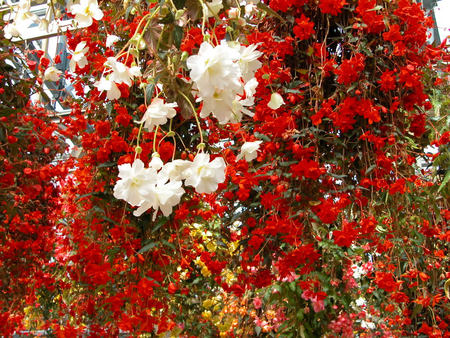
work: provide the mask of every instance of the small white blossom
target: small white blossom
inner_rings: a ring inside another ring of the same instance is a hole
[[[17,11],[15,16],[14,19],[15,24],[21,29],[25,29],[29,27],[33,22],[35,23],[39,23],[39,19],[37,15],[30,12],[31,5],[31,1],[29,0],[21,0],[17,6],[16,9]]]
[[[164,216],[168,216],[172,213],[173,207],[179,204],[184,191],[181,181],[171,181],[167,182],[167,180],[158,175],[158,182],[155,184],[140,190],[145,200],[142,204],[133,214],[139,216],[152,207],[155,211],[152,219],[155,220],[157,212],[160,208]]]
[[[279,93],[274,92],[273,94],[272,92],[271,98],[268,104],[267,104],[269,108],[275,110],[282,106],[285,103],[282,97]]]
[[[192,162],[190,161],[178,159],[179,160],[174,160],[165,164],[162,168],[160,172],[160,173],[163,177],[167,177],[169,180],[176,181],[180,181],[185,179],[185,171],[191,166]]]
[[[4,36],[6,39],[17,38],[21,36],[21,33],[18,27],[15,22],[14,22],[7,24],[4,28]]]
[[[239,63],[244,81],[248,81],[253,78],[256,72],[263,64],[257,59],[263,54],[256,50],[257,46],[256,43],[248,46],[240,46],[240,56]]]
[[[236,157],[236,160],[241,160],[239,159],[245,158],[245,160],[249,162],[257,158],[257,152],[259,149],[260,145],[263,141],[256,141],[252,142],[246,142],[242,145],[240,154]]]
[[[201,193],[211,193],[217,190],[219,183],[225,182],[225,171],[226,165],[222,157],[218,157],[210,162],[210,154],[200,152],[195,157],[190,167],[184,171],[184,175],[186,178],[185,183],[187,186],[191,186],[195,188],[196,192]]]
[[[360,297],[359,298],[355,300],[355,304],[359,307],[361,307],[365,305],[366,305],[366,300],[364,298]]]
[[[86,43],[87,42],[83,41],[79,43],[78,43],[73,54],[69,64],[71,72],[75,72],[76,68],[76,64],[81,69],[85,67],[88,63],[85,53],[87,53],[90,47],[86,47]]]
[[[372,322],[368,322],[364,320],[361,321],[361,326],[362,328],[374,330],[376,327],[374,323]]]
[[[240,68],[237,62],[240,58],[239,52],[234,48],[229,47],[227,43],[223,42],[219,45],[214,47],[207,42],[203,42],[200,47],[198,54],[190,56],[187,60],[187,66],[191,71],[190,76],[203,98],[213,96],[216,91],[231,90],[237,92],[243,87],[240,81],[241,73]]]
[[[100,92],[105,91],[107,92],[107,99],[112,100],[120,98],[121,94],[121,93],[115,82],[111,81],[111,80],[104,77],[103,77],[99,79],[101,80],[95,82],[94,85]]]
[[[239,18],[240,14],[240,9],[236,7],[233,7],[229,9],[228,13],[228,17],[231,19],[235,19]]]
[[[131,87],[132,81],[134,78],[142,75],[138,66],[128,67],[124,64],[118,61],[117,61],[115,57],[108,57],[106,63],[105,61],[105,65],[111,68],[112,72],[110,76],[111,81],[118,83],[124,83]]]
[[[114,197],[118,199],[123,199],[131,205],[136,206],[140,205],[145,200],[141,193],[143,191],[145,192],[146,187],[151,186],[156,183],[156,170],[149,168],[145,168],[144,164],[140,159],[136,159],[131,166],[129,163],[119,165],[119,176],[120,180],[117,181],[114,190]]]
[[[108,35],[106,41],[105,45],[109,48],[110,47],[120,40],[120,38],[118,36],[114,35]]]
[[[145,123],[144,127],[150,131],[152,131],[155,126],[163,125],[163,124],[167,123],[168,118],[173,118],[176,114],[176,110],[173,108],[177,107],[177,103],[164,103],[164,100],[160,98],[155,98],[148,107],[143,117],[139,123]]]
[[[72,5],[69,9],[69,13],[70,12],[75,15],[75,20],[78,24],[79,27],[87,27],[93,24],[93,19],[97,20],[101,20],[103,17],[103,13],[99,7],[97,0],[80,0],[80,2]]]
[[[200,117],[204,118],[208,116],[212,113],[219,123],[224,124],[229,122],[232,116],[232,104],[234,99],[236,95],[234,91],[227,89],[221,90],[216,90],[212,96],[201,98],[203,101],[203,105]]]
[[[61,71],[52,66],[51,66],[47,68],[44,73],[44,80],[49,81],[53,81],[55,82],[59,80],[60,76],[62,73]]]

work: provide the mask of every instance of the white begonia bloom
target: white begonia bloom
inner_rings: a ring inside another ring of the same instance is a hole
[[[222,0],[213,0],[210,2],[202,2],[203,6],[203,12],[204,14],[207,18],[212,17],[218,15],[218,14],[223,7]]]
[[[106,47],[110,47],[120,40],[120,38],[118,36],[114,35],[108,35],[106,41]]]
[[[239,64],[241,68],[242,76],[246,82],[253,78],[256,72],[263,64],[257,59],[263,54],[256,50],[257,46],[256,43],[248,46],[240,46],[240,54],[241,56],[239,60]]]
[[[184,172],[190,167],[192,163],[191,161],[178,159],[179,160],[174,160],[165,164],[162,168],[159,174],[168,179],[172,181],[180,181],[185,179],[186,178]]]
[[[80,0],[80,2],[72,5],[69,9],[69,13],[70,12],[75,15],[75,20],[78,24],[79,27],[87,27],[93,24],[93,19],[97,20],[101,20],[103,17],[103,13],[99,7],[97,0]]]
[[[256,79],[257,78],[252,78],[244,85],[245,98],[240,100],[243,106],[253,106],[254,104],[254,94],[256,93],[256,89],[259,83]]]
[[[255,13],[256,13],[257,9],[257,6],[254,4],[249,4],[245,5],[245,15],[249,17],[250,16]]]
[[[240,9],[236,7],[233,7],[229,9],[228,13],[228,17],[231,19],[235,19],[239,18],[240,14]]]
[[[359,307],[362,307],[366,305],[366,300],[364,298],[360,297],[359,298],[355,300],[355,304]]]
[[[29,26],[33,23],[38,23],[41,21],[37,15],[30,12],[31,4],[31,0],[21,0],[14,8],[14,13],[10,16],[13,17],[13,21],[4,27],[4,36],[8,39],[21,37],[27,30]]]
[[[227,89],[221,90],[216,90],[212,96],[207,97],[203,98],[203,106],[200,115],[200,117],[204,118],[208,116],[212,113],[217,119],[219,123],[223,124],[228,123],[232,116],[232,104],[234,99],[236,95],[234,91]]]
[[[14,22],[7,24],[4,28],[4,36],[6,39],[17,38],[21,36],[21,33],[18,27],[15,22]]]
[[[168,118],[172,118],[176,116],[176,111],[174,108],[178,106],[177,103],[164,103],[164,100],[160,98],[155,98],[148,107],[143,117],[139,123],[145,123],[144,127],[150,131],[152,131],[155,126],[163,125],[163,124],[167,123]]]
[[[223,41],[220,45],[214,47],[207,42],[203,42],[200,47],[198,54],[190,56],[187,60],[187,67],[191,70],[190,77],[195,84],[202,98],[213,96],[216,91],[229,90],[235,91],[236,93],[242,89],[242,85],[240,81],[241,71],[237,62],[240,58],[239,51],[234,48],[229,47],[227,43]]]
[[[49,32],[49,22],[48,20],[44,18],[45,19],[41,19],[39,23],[38,28],[43,31]]]
[[[94,85],[100,92],[105,91],[107,92],[107,98],[110,100],[119,99],[121,95],[121,93],[115,82],[111,81],[111,80],[104,77],[103,77],[99,79],[101,80],[95,82]]]
[[[254,105],[254,93],[256,92],[256,88],[258,83],[255,77],[245,84],[244,88],[245,98],[241,98],[240,96],[236,96],[232,103],[232,114],[229,121],[233,123],[237,123],[241,121],[243,114],[253,117],[254,113],[246,108]]]
[[[111,81],[118,83],[124,83],[131,87],[132,81],[134,77],[137,77],[142,75],[138,66],[128,67],[124,64],[118,61],[117,61],[115,57],[108,57],[104,65],[109,67],[113,70],[110,76]]]
[[[153,220],[155,220],[157,212],[160,208],[164,216],[168,216],[172,213],[173,207],[180,203],[181,198],[185,191],[182,187],[182,181],[172,181],[166,182],[167,180],[158,174],[158,183],[142,188],[141,193],[145,200],[137,210],[135,210],[133,214],[138,217],[150,208],[154,208]]]
[[[114,197],[118,199],[123,199],[131,205],[135,206],[139,205],[144,202],[144,198],[141,194],[142,189],[156,183],[157,174],[155,169],[149,168],[145,168],[144,164],[140,159],[136,159],[131,166],[129,163],[119,165],[119,176],[120,180],[117,181],[114,190]]]
[[[249,162],[257,158],[257,152],[262,142],[263,141],[255,141],[253,142],[246,142],[242,145],[240,154],[236,157],[236,160],[241,160],[239,159],[245,158],[246,161]]]
[[[190,167],[184,171],[185,183],[187,186],[191,186],[195,188],[196,192],[201,193],[211,193],[218,189],[218,184],[225,181],[225,171],[226,165],[223,158],[219,157],[210,162],[210,155],[206,153],[200,152],[195,157]]]
[[[161,159],[159,154],[157,153],[153,153],[152,155],[152,159],[149,164],[149,167],[156,170],[157,171],[161,169],[164,165],[163,161]]]
[[[76,68],[76,64],[81,69],[85,67],[88,63],[85,53],[87,53],[90,47],[86,47],[86,43],[87,42],[83,41],[79,43],[78,43],[73,54],[69,64],[71,72],[75,72]]]
[[[52,66],[51,66],[47,68],[44,73],[44,80],[49,81],[53,81],[55,82],[59,80],[60,76],[62,73],[61,71]]]
[[[374,330],[376,327],[374,323],[372,322],[368,322],[364,320],[362,320],[361,323],[361,328]]]
[[[273,94],[272,92],[271,98],[268,104],[267,104],[269,108],[275,110],[282,106],[285,103],[282,97],[279,93],[274,92]]]

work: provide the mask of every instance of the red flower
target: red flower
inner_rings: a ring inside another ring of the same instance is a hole
[[[397,288],[397,284],[392,275],[392,273],[383,272],[377,271],[375,277],[375,281],[376,285],[387,292],[392,292],[396,290]]]
[[[346,4],[346,0],[320,0],[319,5],[319,7],[324,14],[330,14],[334,16],[337,16],[341,11],[344,5]]]
[[[344,218],[342,226],[342,230],[337,230],[333,231],[334,243],[340,246],[347,247],[348,247],[356,240],[358,233],[353,227],[357,224],[353,222],[349,223]]]
[[[296,36],[301,40],[305,40],[310,39],[311,35],[315,33],[314,26],[314,22],[312,22],[309,18],[302,14],[301,17],[296,19],[296,26],[294,26],[293,31]]]
[[[378,82],[381,86],[381,90],[386,92],[391,90],[395,90],[396,88],[396,83],[395,72],[393,71],[386,70],[381,76],[379,81]]]
[[[353,82],[357,81],[360,76],[360,73],[364,70],[365,66],[365,58],[363,54],[359,53],[353,57],[348,60],[344,60],[340,66],[335,71],[336,75],[338,75],[337,81],[341,84],[348,85]]]

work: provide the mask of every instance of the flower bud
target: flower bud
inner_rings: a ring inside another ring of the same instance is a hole
[[[274,92],[271,96],[270,102],[268,103],[268,107],[274,110],[278,109],[280,107],[285,103],[282,97],[279,93]]]

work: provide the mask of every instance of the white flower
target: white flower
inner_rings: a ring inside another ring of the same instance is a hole
[[[212,96],[208,96],[203,98],[203,105],[200,117],[204,118],[208,116],[212,113],[217,119],[221,124],[228,123],[232,116],[232,104],[236,94],[234,91],[227,89],[222,90],[216,90]]]
[[[21,36],[21,33],[18,27],[15,23],[16,22],[14,22],[7,24],[4,28],[4,36],[6,39],[17,38]]]
[[[268,107],[274,110],[278,109],[282,105],[285,103],[281,95],[275,92],[273,93],[272,93],[270,101],[267,105],[268,105]]]
[[[252,142],[246,142],[242,145],[240,154],[236,157],[236,160],[241,160],[239,159],[245,158],[245,160],[249,162],[256,158],[257,158],[257,152],[259,148],[262,141],[256,141]]]
[[[153,130],[154,126],[162,125],[166,123],[168,118],[173,118],[176,114],[176,110],[173,108],[177,107],[177,103],[164,103],[164,100],[160,98],[155,98],[148,107],[142,119],[139,123],[145,123],[144,127],[151,131]]]
[[[225,181],[225,171],[226,165],[223,158],[219,157],[210,162],[210,155],[205,153],[200,152],[195,157],[190,167],[184,171],[184,175],[186,178],[185,183],[187,186],[191,186],[195,188],[196,192],[201,193],[211,193],[217,190],[218,184]]]
[[[106,47],[110,47],[120,40],[120,38],[118,36],[114,35],[108,35],[106,41]]]
[[[80,27],[87,27],[93,24],[93,19],[97,20],[101,20],[103,17],[103,13],[99,7],[97,0],[80,0],[80,3],[74,4],[70,7],[69,11],[75,15],[75,19]]]
[[[160,172],[160,173],[163,177],[167,177],[169,180],[176,181],[180,181],[186,178],[185,175],[185,171],[191,166],[192,162],[190,161],[178,159],[179,160],[174,160],[165,164],[162,168]]]
[[[86,43],[87,42],[83,41],[79,43],[78,43],[73,54],[69,64],[71,72],[75,72],[76,68],[76,64],[81,69],[85,67],[88,63],[85,53],[87,53],[90,47],[86,47]]]
[[[157,171],[161,169],[164,165],[163,161],[161,159],[159,154],[157,153],[153,153],[152,155],[152,159],[149,164],[149,167],[154,169]]]
[[[258,86],[258,82],[256,78],[252,78],[244,85],[245,98],[240,100],[243,106],[250,106],[254,105],[254,95],[256,92],[256,87]]]
[[[240,14],[240,9],[236,7],[233,7],[229,9],[228,13],[228,17],[231,19],[235,19],[239,18]]]
[[[44,80],[49,81],[54,81],[54,82],[58,81],[60,76],[62,72],[59,70],[52,66],[51,66],[47,68],[44,73]]]
[[[104,77],[103,77],[99,79],[101,80],[95,82],[94,85],[100,92],[105,91],[107,91],[107,99],[112,100],[120,98],[121,94],[121,93],[115,82],[111,81],[111,80]]]
[[[38,28],[43,31],[49,32],[49,22],[48,20],[44,18],[45,19],[41,19],[39,23]]]
[[[157,212],[160,208],[164,216],[168,216],[172,213],[173,207],[180,203],[180,200],[184,192],[181,181],[172,181],[166,182],[167,180],[158,174],[158,183],[141,189],[141,193],[145,200],[142,204],[133,214],[139,216],[152,207],[155,211],[152,219],[155,220]]]
[[[100,92],[105,91],[107,92],[107,99],[112,100],[118,99],[121,97],[121,93],[116,83],[107,78],[103,77],[99,79],[101,80],[95,82],[94,85]]]
[[[130,163],[119,165],[119,176],[120,180],[117,181],[114,190],[114,197],[118,199],[122,199],[128,202],[130,205],[135,206],[139,205],[145,200],[141,193],[141,192],[149,189],[148,187],[156,183],[156,179],[157,175],[155,170],[151,168],[145,168],[143,163],[140,159],[136,159],[131,166]]]
[[[366,304],[366,300],[364,298],[360,297],[359,298],[355,300],[355,304],[359,307],[361,307],[365,305]]]
[[[218,15],[218,14],[223,7],[222,0],[213,0],[210,2],[202,2],[203,4],[203,12],[204,14],[207,18],[212,17]]]
[[[368,322],[364,320],[362,320],[361,323],[361,328],[369,329],[374,330],[376,327],[374,323],[372,322]]]
[[[31,0],[21,0],[14,8],[14,17],[13,21],[4,27],[4,35],[6,39],[17,38],[22,36],[27,30],[29,26],[33,23],[39,23],[40,21],[37,15],[30,12],[31,4]]]
[[[248,81],[254,77],[255,73],[263,64],[257,59],[263,54],[256,50],[257,46],[255,43],[246,47],[244,46],[240,46],[240,56],[239,63],[244,81]]]
[[[245,5],[245,14],[246,16],[250,16],[257,11],[257,6],[254,4],[249,4]]]
[[[203,98],[212,96],[216,91],[231,90],[237,93],[243,87],[240,81],[241,73],[240,68],[237,62],[240,58],[239,52],[234,48],[229,47],[227,43],[223,42],[219,45],[214,47],[207,42],[203,42],[200,47],[198,54],[190,56],[187,60],[187,66],[191,71],[190,76]]]
[[[108,57],[106,63],[105,61],[105,66],[111,67],[112,71],[110,75],[111,81],[118,83],[124,83],[131,87],[132,81],[134,77],[137,77],[142,75],[138,66],[128,67],[124,64],[118,61],[117,61],[115,57]]]
[[[39,22],[39,19],[37,15],[30,12],[31,5],[31,1],[29,0],[21,0],[17,6],[16,8],[17,10],[14,20],[15,24],[21,29],[25,29],[29,27],[28,26],[34,22],[37,23]]]

